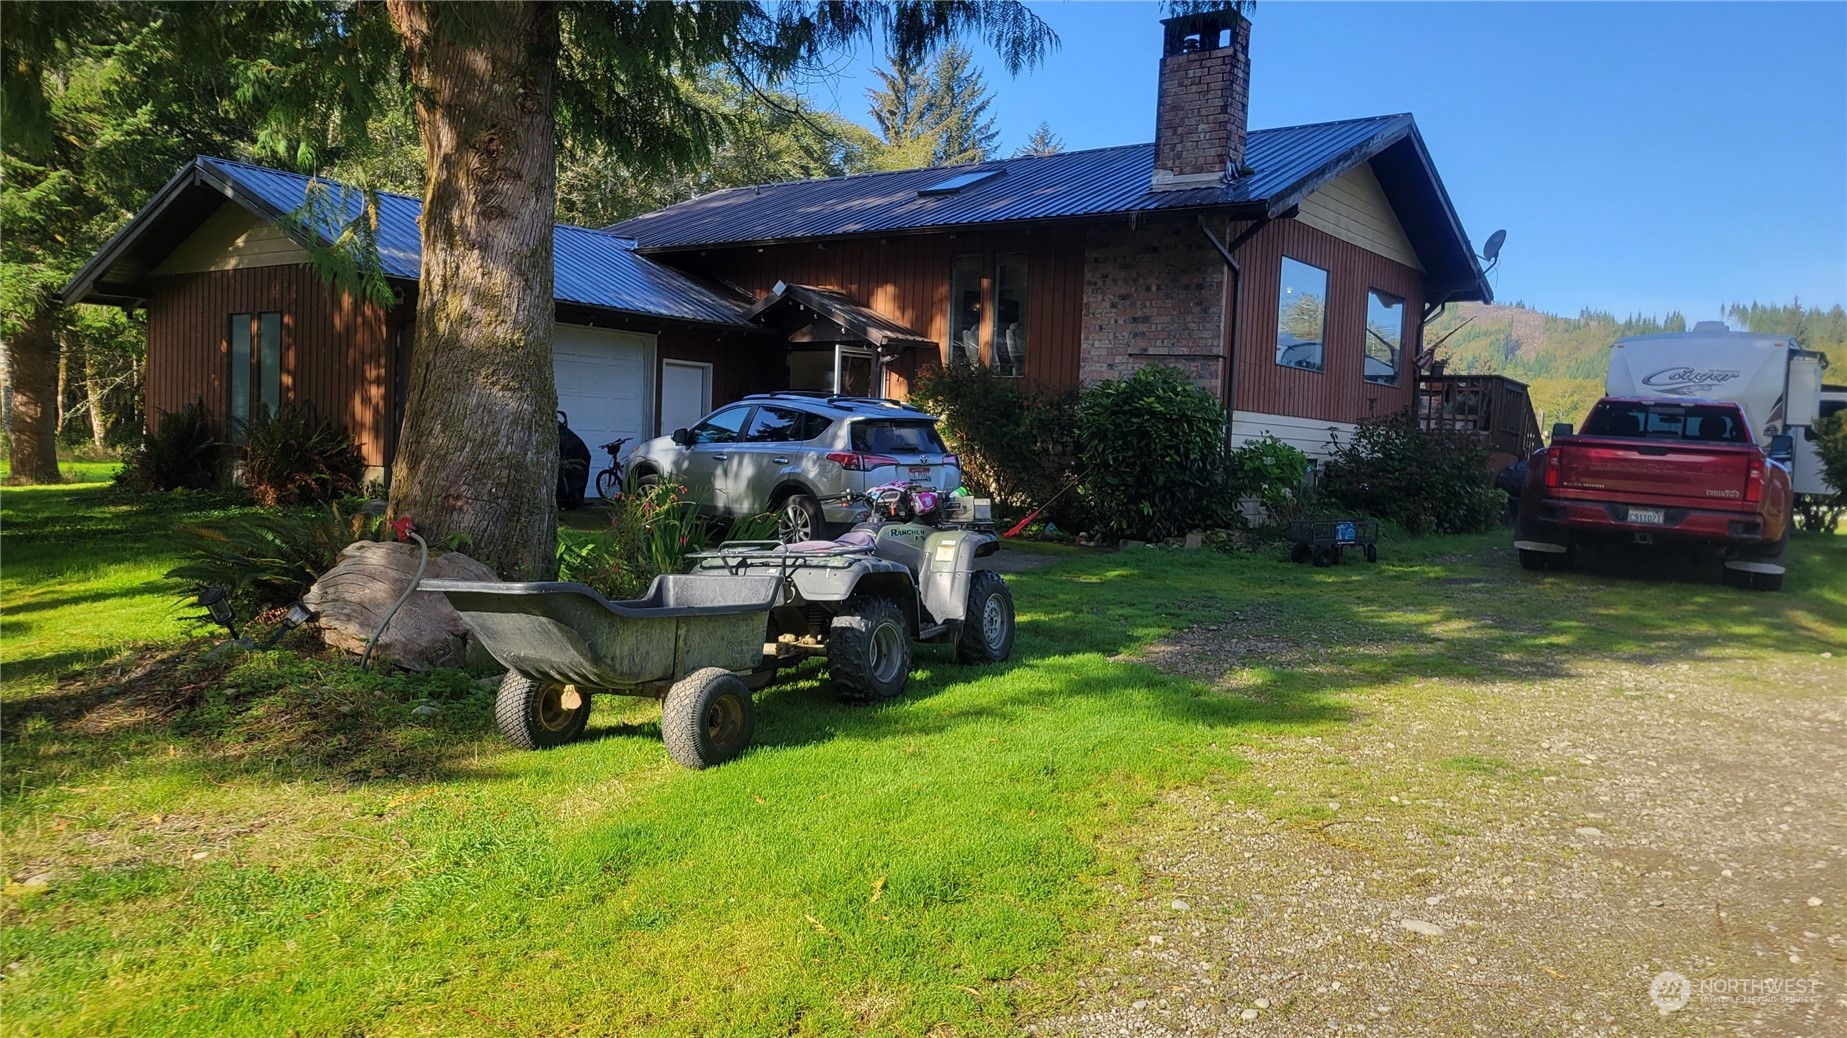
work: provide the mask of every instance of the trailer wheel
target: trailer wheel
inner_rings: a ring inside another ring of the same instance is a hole
[[[1368,544],[1364,546],[1364,557],[1368,563],[1377,563],[1377,549],[1375,544]]]
[[[531,750],[553,748],[576,740],[584,731],[590,712],[590,696],[572,686],[535,680],[510,670],[503,678],[496,696],[496,718],[498,729],[513,747]]]
[[[667,750],[676,762],[692,770],[719,765],[736,757],[750,744],[754,731],[754,703],[745,682],[730,671],[715,667],[698,670],[674,684],[663,701],[662,734]]]
[[[827,653],[830,675],[837,690],[846,698],[868,701],[895,698],[903,692],[910,674],[912,650],[910,634],[903,612],[895,602],[878,595],[850,598],[831,622],[827,643]]]
[[[978,571],[971,577],[965,614],[957,641],[956,652],[958,661],[965,664],[1002,663],[1009,658],[1015,634],[1015,613],[1010,589],[999,575],[991,571]]]
[[[1312,550],[1310,546],[1301,542],[1292,546],[1290,556],[1292,562],[1298,564],[1306,563],[1311,559]]]
[[[1326,546],[1318,546],[1313,549],[1313,564],[1320,569],[1331,566],[1335,563],[1334,549]]]

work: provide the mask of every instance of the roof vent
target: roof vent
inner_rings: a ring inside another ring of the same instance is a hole
[[[933,185],[917,190],[918,197],[924,197],[955,194],[966,188],[1004,174],[1004,168],[991,168],[963,173]]]
[[[1701,321],[1696,323],[1693,329],[1694,333],[1724,333],[1730,330],[1724,321]]]

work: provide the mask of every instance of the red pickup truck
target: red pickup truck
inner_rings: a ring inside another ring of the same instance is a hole
[[[1552,444],[1530,457],[1521,491],[1515,544],[1525,569],[1570,568],[1579,544],[1594,542],[1643,545],[1679,545],[1722,553],[1727,585],[1777,591],[1783,585],[1785,556],[1792,522],[1791,437],[1779,434],[1760,447],[1742,408],[1731,402],[1607,397],[1595,404],[1578,433],[1566,425],[1555,426]]]

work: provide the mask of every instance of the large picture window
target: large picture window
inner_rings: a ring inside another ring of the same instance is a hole
[[[1328,280],[1327,270],[1287,257],[1283,257],[1279,295],[1276,364],[1288,367],[1319,372],[1323,370]]]
[[[994,286],[994,320],[991,344],[991,366],[996,375],[1016,377],[1024,375],[1024,353],[1026,330],[1026,254],[1014,253],[997,256]]]
[[[1370,289],[1368,303],[1363,377],[1366,381],[1384,384],[1394,384],[1398,382],[1406,310],[1404,299],[1377,289]]]
[[[949,341],[949,361],[970,364],[981,364],[980,338],[983,306],[982,257],[977,254],[954,257],[950,285]]]
[[[274,415],[280,406],[281,316],[279,312],[230,314],[229,329],[230,395],[228,413],[231,420],[229,431],[233,443],[243,443],[246,427],[253,417],[253,407],[261,409],[255,413]]]

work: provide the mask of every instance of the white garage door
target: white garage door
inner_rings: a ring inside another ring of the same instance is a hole
[[[610,464],[608,456],[600,446],[617,438],[628,438],[628,448],[651,434],[652,380],[655,336],[559,324],[554,337],[554,364],[560,410],[567,412],[570,428],[589,445],[593,458],[592,474]]]

